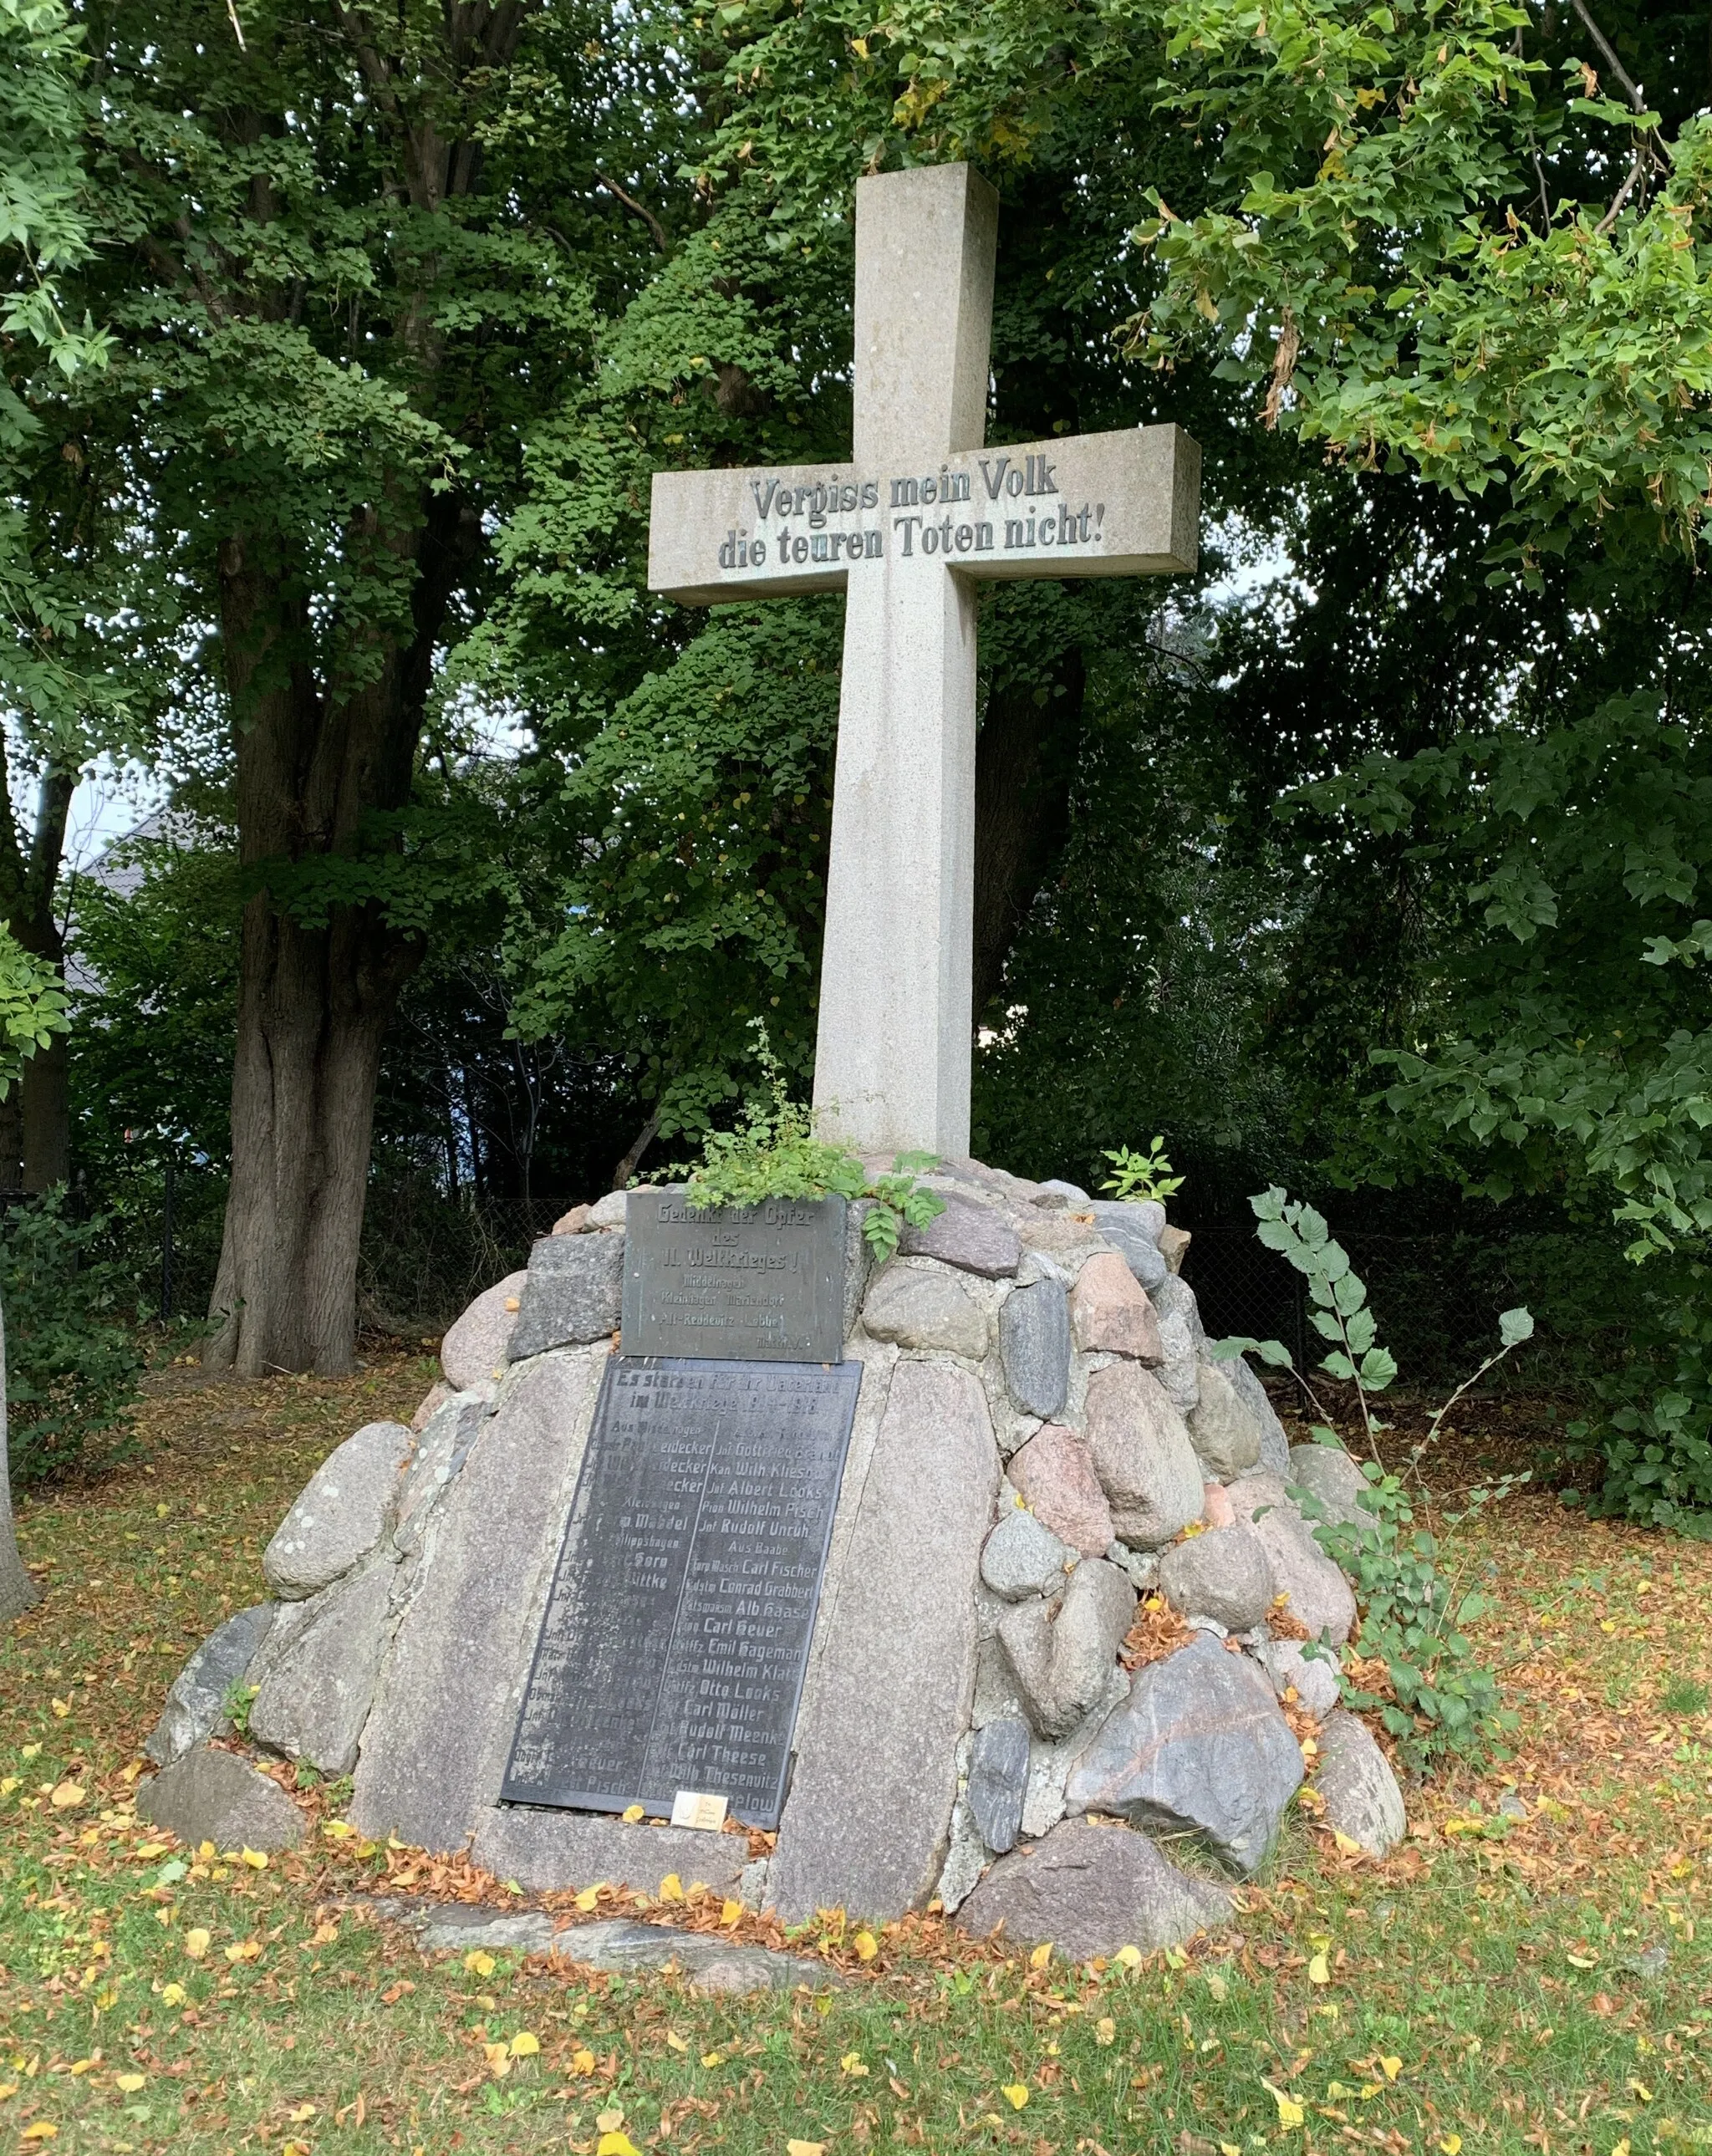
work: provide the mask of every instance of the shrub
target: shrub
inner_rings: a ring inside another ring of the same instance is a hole
[[[1712,1312],[1706,1302],[1709,1267],[1687,1262],[1634,1332],[1632,1358],[1623,1368],[1595,1383],[1596,1411],[1567,1426],[1564,1447],[1570,1458],[1597,1461],[1603,1469],[1603,1481],[1590,1498],[1566,1491],[1566,1503],[1586,1503],[1590,1512],[1712,1540]]]
[[[5,1316],[11,1468],[13,1484],[23,1487],[118,1455],[125,1445],[110,1441],[136,1398],[142,1360],[131,1332],[113,1313],[122,1306],[126,1284],[120,1265],[99,1254],[109,1246],[109,1222],[104,1214],[78,1222],[66,1217],[62,1192],[12,1209],[0,1223],[0,1299]]]

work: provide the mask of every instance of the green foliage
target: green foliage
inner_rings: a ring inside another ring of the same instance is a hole
[[[1623,1517],[1704,1539],[1712,1539],[1712,1310],[1706,1297],[1712,1270],[1697,1260],[1677,1265],[1668,1286],[1634,1330],[1629,1361],[1595,1383],[1596,1410],[1569,1424],[1564,1434],[1565,1450],[1571,1459],[1599,1463],[1602,1479],[1586,1504],[1597,1515]],[[1580,1492],[1570,1491],[1564,1502],[1581,1503]]]
[[[11,1476],[16,1486],[28,1486],[123,1455],[126,1413],[136,1399],[142,1363],[130,1331],[120,1320],[126,1284],[120,1266],[108,1256],[110,1223],[100,1214],[79,1222],[67,1217],[62,1192],[14,1208],[0,1220],[0,1301],[6,1313]]]
[[[259,1693],[259,1686],[245,1684],[241,1679],[233,1681],[228,1688],[222,1702],[222,1712],[236,1735],[247,1742],[249,1737],[249,1715],[254,1700]]]
[[[1114,1173],[1099,1186],[1122,1201],[1140,1199],[1165,1201],[1182,1188],[1184,1178],[1172,1174],[1172,1164],[1164,1152],[1164,1137],[1156,1135],[1146,1154],[1125,1147],[1105,1150],[1103,1157],[1112,1164]]]
[[[68,1028],[66,997],[55,970],[20,947],[3,922],[0,922],[0,1098],[3,1098],[18,1079],[23,1060]]]
[[[687,1194],[701,1209],[752,1207],[771,1199],[813,1199],[833,1194],[870,1203],[861,1224],[864,1236],[880,1261],[894,1255],[905,1225],[924,1229],[945,1209],[945,1199],[915,1180],[918,1173],[937,1165],[934,1155],[900,1153],[891,1173],[872,1177],[861,1161],[839,1146],[816,1138],[811,1111],[789,1096],[787,1079],[771,1050],[764,1020],[750,1020],[766,1091],[751,1096],[736,1130],[709,1132],[701,1163],[687,1170]]]
[[[1378,1709],[1408,1764],[1424,1773],[1446,1753],[1477,1758],[1487,1753],[1515,1718],[1501,1704],[1496,1678],[1479,1660],[1464,1629],[1481,1614],[1485,1599],[1444,1568],[1457,1532],[1525,1476],[1505,1476],[1490,1488],[1474,1491],[1464,1510],[1446,1517],[1447,1543],[1416,1522],[1415,1505],[1403,1479],[1384,1470],[1376,1451],[1362,1466],[1370,1523],[1333,1522],[1310,1491],[1292,1489],[1320,1545],[1355,1580],[1361,1606],[1361,1644],[1364,1656],[1385,1661],[1392,1697],[1386,1701],[1343,1678],[1345,1696],[1362,1709]],[[1333,1378],[1352,1385],[1371,1447],[1386,1425],[1372,1412],[1372,1399],[1397,1378],[1397,1365],[1377,1339],[1366,1288],[1320,1214],[1275,1187],[1251,1199],[1260,1240],[1305,1276],[1312,1302],[1311,1322],[1330,1348],[1319,1367]],[[1500,1347],[1433,1413],[1425,1437],[1409,1455],[1413,1480],[1454,1401],[1534,1332],[1532,1317],[1521,1307],[1504,1312],[1499,1322]],[[1289,1351],[1278,1342],[1236,1338],[1213,1342],[1213,1356],[1226,1360],[1252,1348],[1273,1366],[1295,1369]],[[1297,1378],[1323,1419],[1311,1431],[1315,1441],[1340,1450],[1340,1441],[1300,1373]]]

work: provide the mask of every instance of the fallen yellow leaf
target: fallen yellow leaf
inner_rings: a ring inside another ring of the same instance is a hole
[[[495,2079],[503,2078],[509,2075],[512,2063],[508,2045],[500,2042],[486,2042],[483,2046],[489,2068]]]
[[[131,2071],[118,2074],[115,2077],[115,2086],[122,2092],[128,2094],[136,2093],[146,2086],[146,2076],[140,2073]]]
[[[33,1759],[38,1755],[42,1748],[39,1742],[24,1745],[20,1749],[20,1757],[26,1761]]]
[[[597,2115],[596,2123],[597,2130],[603,2133],[616,2131],[623,2128],[625,2115],[622,2106],[612,2105]]]
[[[1287,2131],[1302,2128],[1305,2119],[1305,2111],[1301,2102],[1268,2081],[1263,2080],[1263,2085],[1273,2095],[1277,2109],[1279,2128]]]
[[[1361,1845],[1341,1829],[1333,1828],[1335,1845],[1339,1852],[1346,1856],[1356,1856],[1362,1853]]]
[[[484,1978],[492,1974],[496,1965],[493,1956],[478,1948],[466,1954],[463,1965],[466,1972]]]
[[[1630,2142],[1625,2136],[1612,2146],[1612,2156],[1630,2156]]]
[[[1219,2144],[1220,2156],[1243,2156],[1243,2153],[1238,2145],[1221,2142]]]
[[[177,1982],[170,1982],[162,1987],[161,1995],[163,2004],[170,2007],[175,2007],[182,2004],[187,1995],[183,1986]]]
[[[597,1887],[592,1887],[579,1892],[575,1897],[575,1905],[578,1910],[586,1913],[594,1911],[597,1904],[599,1890]]]
[[[18,2092],[18,2083],[10,2083],[0,2084],[0,2102],[8,2099]]]
[[[1028,2101],[1029,2092],[1026,2086],[1021,2083],[1012,2083],[1002,2086],[1001,2092],[1013,2109],[1018,2112],[1025,2107]]]
[[[1029,1966],[1033,1969],[1042,1969],[1048,1966],[1052,1956],[1052,1946],[1050,1942],[1044,1942],[1035,1948],[1029,1956]]]
[[[859,1959],[865,1964],[872,1960],[878,1953],[878,1943],[872,1933],[866,1930],[861,1930],[855,1935],[853,1943]]]
[[[541,2048],[538,2038],[531,2031],[524,2030],[515,2033],[510,2040],[509,2047],[511,2056],[515,2058],[537,2056]]]
[[[235,1964],[241,1962],[253,1960],[259,1957],[263,1950],[259,1942],[252,1939],[226,1947],[223,1951],[225,1958],[231,1964]]]
[[[740,1900],[727,1898],[722,1902],[720,1922],[723,1927],[735,1926],[741,1919],[744,1912],[743,1905]]]
[[[1400,2056],[1392,2055],[1381,2056],[1378,2062],[1388,2082],[1395,2082],[1402,2068],[1403,2062]]]
[[[1140,1950],[1132,1944],[1127,1944],[1120,1949],[1115,1959],[1125,1969],[1132,1971],[1140,1965],[1143,1957]]]
[[[569,2071],[578,2076],[585,2076],[593,2072],[596,2062],[592,2051],[585,2047],[580,2047],[572,2052],[567,2064]]]
[[[241,1852],[241,1861],[246,1866],[259,1871],[268,1868],[269,1859],[265,1853],[245,1846]]]
[[[192,1959],[200,1960],[207,1953],[211,1942],[211,1933],[206,1929],[197,1926],[188,1930],[184,1936],[184,1952]]]
[[[1653,2092],[1637,2079],[1630,2078],[1627,2084],[1628,2088],[1643,2104],[1650,2104],[1653,2100]]]
[[[85,1802],[86,1792],[83,1785],[73,1780],[68,1779],[61,1782],[52,1789],[49,1801],[53,1807],[63,1810],[74,1808]]]
[[[336,1943],[339,1937],[339,1927],[336,1922],[323,1922],[316,1925],[310,1943],[315,1946],[323,1946]]]
[[[295,2124],[305,2124],[317,2116],[317,2107],[311,2102],[306,2102],[292,2111],[289,2115],[290,2122]]]
[[[723,2061],[723,2054],[716,2051],[710,2051],[701,2055],[700,2062],[704,2068],[710,2069],[718,2067]]]
[[[56,1718],[68,1718],[71,1712],[70,1702],[54,1697],[51,1701],[51,1710]]]
[[[638,1804],[633,1804],[623,1811],[620,1817],[626,1822],[633,1824],[641,1821],[644,1816],[643,1806]]]
[[[606,2133],[602,2135],[597,2144],[597,2156],[640,2156],[640,2153],[627,2134],[620,2130]]]
[[[848,2076],[853,2077],[867,2076],[870,2069],[863,2061],[859,2053],[853,2051],[843,2056],[840,2061],[841,2070]]]
[[[1330,1983],[1330,1973],[1327,1954],[1322,1951],[1314,1954],[1308,1964],[1308,1975],[1310,1984],[1320,1987]]]
[[[1566,1958],[1571,1966],[1584,1970],[1594,1969],[1597,1964],[1597,1956],[1585,1956],[1569,1952]]]
[[[661,1880],[658,1898],[663,1902],[683,1902],[685,1897],[681,1879],[676,1873],[669,1873]]]
[[[1115,2020],[1110,2017],[1102,2017],[1097,2021],[1095,2028],[1096,2041],[1100,2046],[1109,2046],[1114,2043],[1116,2031]]]
[[[1459,2134],[1451,2133],[1440,2139],[1437,2144],[1443,2156],[1458,2156],[1462,2147],[1462,2139]]]
[[[38,2120],[24,2128],[21,2138],[27,2143],[44,2142],[55,2137],[59,2130],[57,2125],[45,2120]]]
[[[824,2156],[824,2143],[792,2138],[787,2142],[787,2156]]]
[[[688,2041],[674,2030],[669,2030],[666,2033],[666,2041],[670,2048],[679,2053],[687,2053],[689,2048]]]

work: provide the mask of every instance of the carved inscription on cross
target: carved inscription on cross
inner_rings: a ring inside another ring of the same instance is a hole
[[[696,605],[843,588],[847,602],[814,1093],[825,1128],[863,1153],[916,1148],[957,1158],[969,1152],[976,672],[975,580],[1187,573],[1197,564],[1200,452],[1188,435],[1170,425],[985,449],[997,197],[966,165],[862,178],[857,185],[853,458],[848,465],[655,475],[651,501],[649,588]]]

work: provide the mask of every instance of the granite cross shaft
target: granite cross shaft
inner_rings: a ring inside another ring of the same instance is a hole
[[[657,474],[652,485],[649,588],[693,605],[844,588],[847,600],[814,1091],[822,1130],[865,1154],[919,1149],[954,1158],[969,1152],[976,691],[976,581],[1192,572],[1197,555],[1199,450],[1171,424],[984,449],[997,204],[993,190],[965,164],[864,177],[857,183],[853,456],[850,464]]]

